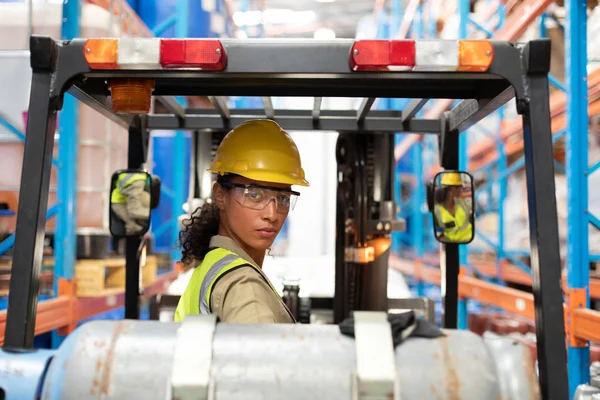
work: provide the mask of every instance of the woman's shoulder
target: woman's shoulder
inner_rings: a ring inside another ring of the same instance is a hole
[[[228,249],[218,247],[210,250],[199,265],[200,269],[205,270],[214,270],[216,274],[218,270],[225,269],[230,269],[236,267],[246,266],[253,267],[252,269],[256,268],[251,262],[235,252]]]

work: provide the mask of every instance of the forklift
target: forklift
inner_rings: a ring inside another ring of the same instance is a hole
[[[2,357],[28,375],[0,380],[0,391],[6,399],[94,399],[98,398],[191,399],[516,399],[569,399],[561,277],[549,107],[550,41],[541,39],[523,43],[470,40],[318,40],[105,38],[58,41],[42,36],[30,37],[32,81],[6,328]],[[157,206],[161,182],[143,169],[151,130],[188,130],[217,144],[224,134],[245,120],[271,118],[287,131],[338,131],[336,154],[338,178],[336,222],[335,291],[332,299],[297,299],[297,288],[287,287],[284,297],[304,323],[311,309],[331,309],[333,324],[234,325],[217,322],[214,315],[191,316],[181,323],[139,320],[141,247],[150,223],[150,210]],[[121,225],[111,205],[111,233],[126,237],[125,321],[89,321],[73,331],[56,351],[33,350],[39,278],[56,117],[66,92],[129,131],[128,168],[114,173],[111,190],[141,173],[148,213],[135,218],[138,230]],[[513,98],[523,120],[538,360],[537,372],[527,348],[507,337],[483,337],[457,329],[459,246],[471,242],[475,232],[472,176],[459,168],[459,135]],[[393,134],[437,134],[441,171],[427,186],[427,202],[432,215],[436,239],[441,243],[443,329],[432,336],[396,332],[389,312],[392,307],[424,312],[425,318],[416,317],[407,331],[417,332],[422,320],[432,319],[428,299],[387,299],[387,276],[391,232],[403,229],[404,223],[395,216]],[[313,110],[273,109],[271,96],[315,97]],[[435,119],[418,118],[418,113],[430,99],[456,99],[458,104]],[[320,110],[324,97],[362,97],[359,110]],[[226,96],[261,96],[265,109],[228,109]],[[402,111],[370,110],[377,98],[412,99]],[[213,109],[184,108],[173,96],[209,96]],[[465,218],[451,223],[444,217],[445,200],[456,197]],[[162,105],[162,113],[152,112],[152,100]],[[16,380],[26,378],[30,384],[24,389]]]

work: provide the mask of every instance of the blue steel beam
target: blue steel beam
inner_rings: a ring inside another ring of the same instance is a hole
[[[424,225],[424,214],[422,208],[425,202],[425,186],[423,180],[423,142],[418,142],[412,147],[413,153],[411,159],[413,166],[413,171],[416,186],[412,195],[414,200],[413,225],[413,230],[414,240],[413,242],[415,255],[419,262],[423,262],[425,238]],[[411,24],[418,39],[423,39],[425,36],[424,14],[423,5],[419,5],[417,11],[415,21]],[[417,283],[417,292],[419,296],[423,296],[425,289],[422,280]],[[423,109],[417,113],[417,116],[423,116]]]
[[[154,36],[159,37],[166,31],[178,22],[178,18],[176,14],[171,16],[164,21],[162,22],[152,29],[152,32]]]
[[[593,214],[588,212],[588,217],[590,222],[595,228],[600,229],[600,219],[599,219],[594,215]]]
[[[2,116],[0,114],[0,125],[2,125],[14,135],[22,142],[24,142],[26,137],[24,133],[22,132],[11,123]]]
[[[186,144],[185,131],[175,131],[174,142],[173,166],[172,170],[173,176],[173,183],[172,220],[172,227],[171,231],[173,247],[171,254],[171,263],[174,263],[181,258],[181,251],[175,247],[179,237],[179,228],[176,217],[182,213],[182,206],[186,200],[185,195],[187,184],[185,181],[185,169],[187,166],[184,161],[185,148]],[[178,38],[184,38],[188,36],[189,28],[189,13],[190,5],[189,0],[177,0],[176,13],[177,20],[175,26],[175,36]],[[185,106],[185,99],[178,98],[181,104]]]
[[[589,177],[589,175],[590,175],[600,168],[600,161],[599,161],[591,167],[589,169],[587,173]]]
[[[470,17],[470,0],[458,0],[459,24],[459,39],[465,39],[468,37],[467,30],[468,24]],[[459,170],[468,170],[468,132],[464,132],[466,133],[459,136]],[[467,314],[467,301],[461,298],[458,303],[458,329],[468,329]],[[468,249],[467,245],[459,245],[459,260],[461,266],[467,265],[468,259]]]
[[[550,84],[562,91],[564,92],[566,91],[566,87],[560,82],[557,79],[557,78],[550,74],[548,74],[548,79]]]
[[[57,201],[60,205],[57,215],[55,243],[54,294],[58,295],[58,283],[61,278],[69,279],[73,278],[76,253],[77,192],[78,131],[79,119],[79,105],[76,99],[69,94],[65,94],[63,108],[59,116],[59,127],[58,154],[59,164],[57,178]],[[69,40],[81,36],[79,20],[80,14],[80,1],[68,1],[63,4],[61,36],[61,40]],[[52,347],[57,347],[63,339],[53,330],[52,337]]]
[[[497,279],[498,284],[504,285],[502,278],[502,264],[505,257],[505,227],[504,206],[507,195],[507,175],[498,180],[499,185],[498,204],[498,247],[496,259]],[[501,140],[498,146],[499,157],[497,166],[497,170],[501,171],[506,169],[508,163],[504,144]],[[498,110],[500,123],[498,127],[498,133],[501,129],[501,125],[504,115],[504,108],[502,107]]]
[[[493,37],[493,33],[483,26],[476,21],[470,18],[469,17],[467,22],[469,23],[479,30],[486,34],[487,37],[489,38]]]
[[[523,155],[520,158],[511,164],[511,166],[499,172],[495,179],[491,179],[483,185],[479,186],[476,196],[489,186],[502,179],[504,179],[513,173],[517,171],[523,167],[525,162]],[[562,137],[566,135],[567,130],[561,130],[553,135],[553,143],[555,143]]]
[[[402,203],[401,191],[402,185],[399,175],[401,171],[399,160],[395,160],[394,167],[394,171],[395,183],[394,181],[395,200],[396,204],[400,204],[400,211],[396,216],[399,218],[406,218],[404,210],[406,205]],[[399,28],[401,24],[402,6],[402,0],[391,0],[390,31],[394,32],[394,36],[396,36],[396,32]],[[392,234],[392,247],[395,253],[400,254],[402,247],[402,240],[403,232],[397,232]],[[402,136],[398,134],[394,134],[394,147],[398,146]],[[398,109],[399,101],[398,99],[391,99],[392,109]],[[419,297],[421,295],[418,288],[417,289]],[[418,287],[421,285],[417,284]]]
[[[0,114],[0,125],[4,126],[4,127],[18,138],[21,142],[25,142],[25,134],[22,132],[11,123],[2,116]],[[53,157],[52,164],[56,167],[60,166],[59,165],[58,160],[54,158]]]
[[[546,20],[548,16],[548,14],[546,13],[542,13],[539,18],[540,26],[540,37],[543,38],[547,37],[547,33]]]
[[[6,238],[1,242],[0,243],[0,255],[6,253],[9,249],[13,247],[15,239],[15,235],[13,232],[11,235]],[[59,209],[60,209],[60,205],[54,205],[48,209],[46,215],[46,219],[48,220],[54,217]]]
[[[567,255],[566,260],[568,289],[585,289],[586,295],[585,307],[589,307],[589,255],[588,232],[588,216],[586,212],[588,203],[588,185],[586,173],[588,166],[588,105],[587,68],[587,9],[585,0],[566,0],[565,4],[566,12],[565,41],[565,70],[567,94],[566,116],[567,120],[566,147],[567,197],[568,210],[567,221]],[[578,385],[589,382],[590,377],[589,370],[590,357],[589,346],[577,347],[568,345],[568,367],[570,394],[572,398]]]

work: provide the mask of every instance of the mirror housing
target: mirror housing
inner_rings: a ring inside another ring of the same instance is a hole
[[[151,179],[151,185],[150,189],[151,197],[151,201],[150,206],[152,210],[156,209],[160,205],[161,189],[161,178],[156,175],[150,175]]]
[[[465,171],[443,171],[438,173],[432,181],[427,184],[427,199],[428,207],[433,217],[434,236],[440,243],[461,244],[469,244],[474,238],[475,233],[474,192],[473,177]]]
[[[160,180],[153,182],[152,176],[145,171],[140,169],[117,170],[111,177],[109,224],[110,233],[116,237],[122,237],[141,236],[148,232],[150,225],[151,210],[158,205],[158,200],[155,195],[156,191],[160,191]]]

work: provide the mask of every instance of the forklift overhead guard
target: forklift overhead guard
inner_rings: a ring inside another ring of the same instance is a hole
[[[32,80],[13,260],[5,338],[5,347],[30,349],[33,345],[56,116],[63,96],[67,92],[106,117],[129,130],[128,169],[139,169],[146,162],[149,132],[154,129],[192,130],[197,135],[222,135],[247,119],[273,118],[285,131],[339,131],[337,146],[338,190],[336,211],[335,290],[333,301],[334,322],[338,323],[355,310],[388,312],[387,267],[390,231],[375,228],[394,223],[388,212],[395,205],[393,133],[436,134],[440,139],[441,166],[448,170],[458,170],[458,135],[515,97],[523,122],[525,161],[540,388],[543,399],[567,399],[568,393],[564,323],[548,85],[550,51],[549,40],[537,40],[522,44],[494,41],[396,41],[233,39],[78,39],[57,42],[48,37],[32,36],[30,44]],[[345,350],[350,341],[336,341],[329,331],[300,326],[307,339],[304,343],[281,339],[288,327],[262,327],[252,332],[260,338],[245,347],[235,343],[254,337],[241,335],[241,326],[214,329],[216,363],[226,366],[225,350],[231,345],[245,358],[255,360],[253,350],[262,357],[269,353],[256,344],[271,336],[282,346],[293,344],[298,353],[274,354],[271,359],[289,367],[299,366],[303,377],[312,372],[310,354],[331,354],[332,367],[321,375],[337,372],[344,377],[354,362]],[[444,326],[456,329],[458,293],[459,245],[447,242],[442,253]],[[125,315],[132,320],[139,316],[139,237],[127,237]],[[270,95],[315,97],[312,110],[275,110]],[[424,344],[411,340],[398,348],[396,364],[423,365]],[[490,357],[482,340],[454,331],[444,349],[468,349]],[[127,98],[127,82],[147,82],[146,91],[130,109],[114,97],[115,81]],[[358,110],[321,110],[322,97],[363,97]],[[436,118],[421,118],[419,113],[430,99],[456,99],[458,104]],[[264,110],[229,109],[224,96],[261,96]],[[412,99],[403,111],[370,111],[377,98]],[[187,109],[171,96],[208,96],[215,109]],[[379,252],[360,264],[345,256],[376,241],[383,243]],[[161,348],[173,343],[176,325],[165,324],[158,328]],[[115,324],[97,321],[92,328],[82,330],[103,337],[114,334]],[[136,337],[149,337],[143,323],[124,322]],[[404,384],[418,394],[420,380],[399,372]],[[485,370],[469,370],[469,362],[455,364],[468,378]],[[345,393],[346,382],[329,382],[330,393]],[[292,380],[284,382],[291,396],[304,394]],[[216,390],[236,390],[237,380],[229,380],[230,385],[219,382]],[[362,341],[355,351],[361,354],[376,344]],[[147,113],[151,99],[156,100],[158,113]],[[281,358],[292,354],[300,360],[285,364]],[[307,342],[319,349],[319,343],[327,343],[326,348],[308,351]],[[423,369],[423,382],[428,382],[431,366]],[[167,362],[162,370],[144,375],[169,374]],[[441,343],[430,340],[431,349],[440,350]],[[481,398],[486,394],[478,392],[462,398]],[[401,388],[406,398],[413,398],[409,389]],[[464,344],[479,340],[480,348]],[[496,371],[494,364],[487,365],[485,371]],[[382,335],[388,329],[382,325],[377,328]],[[489,388],[497,391],[495,380]]]

